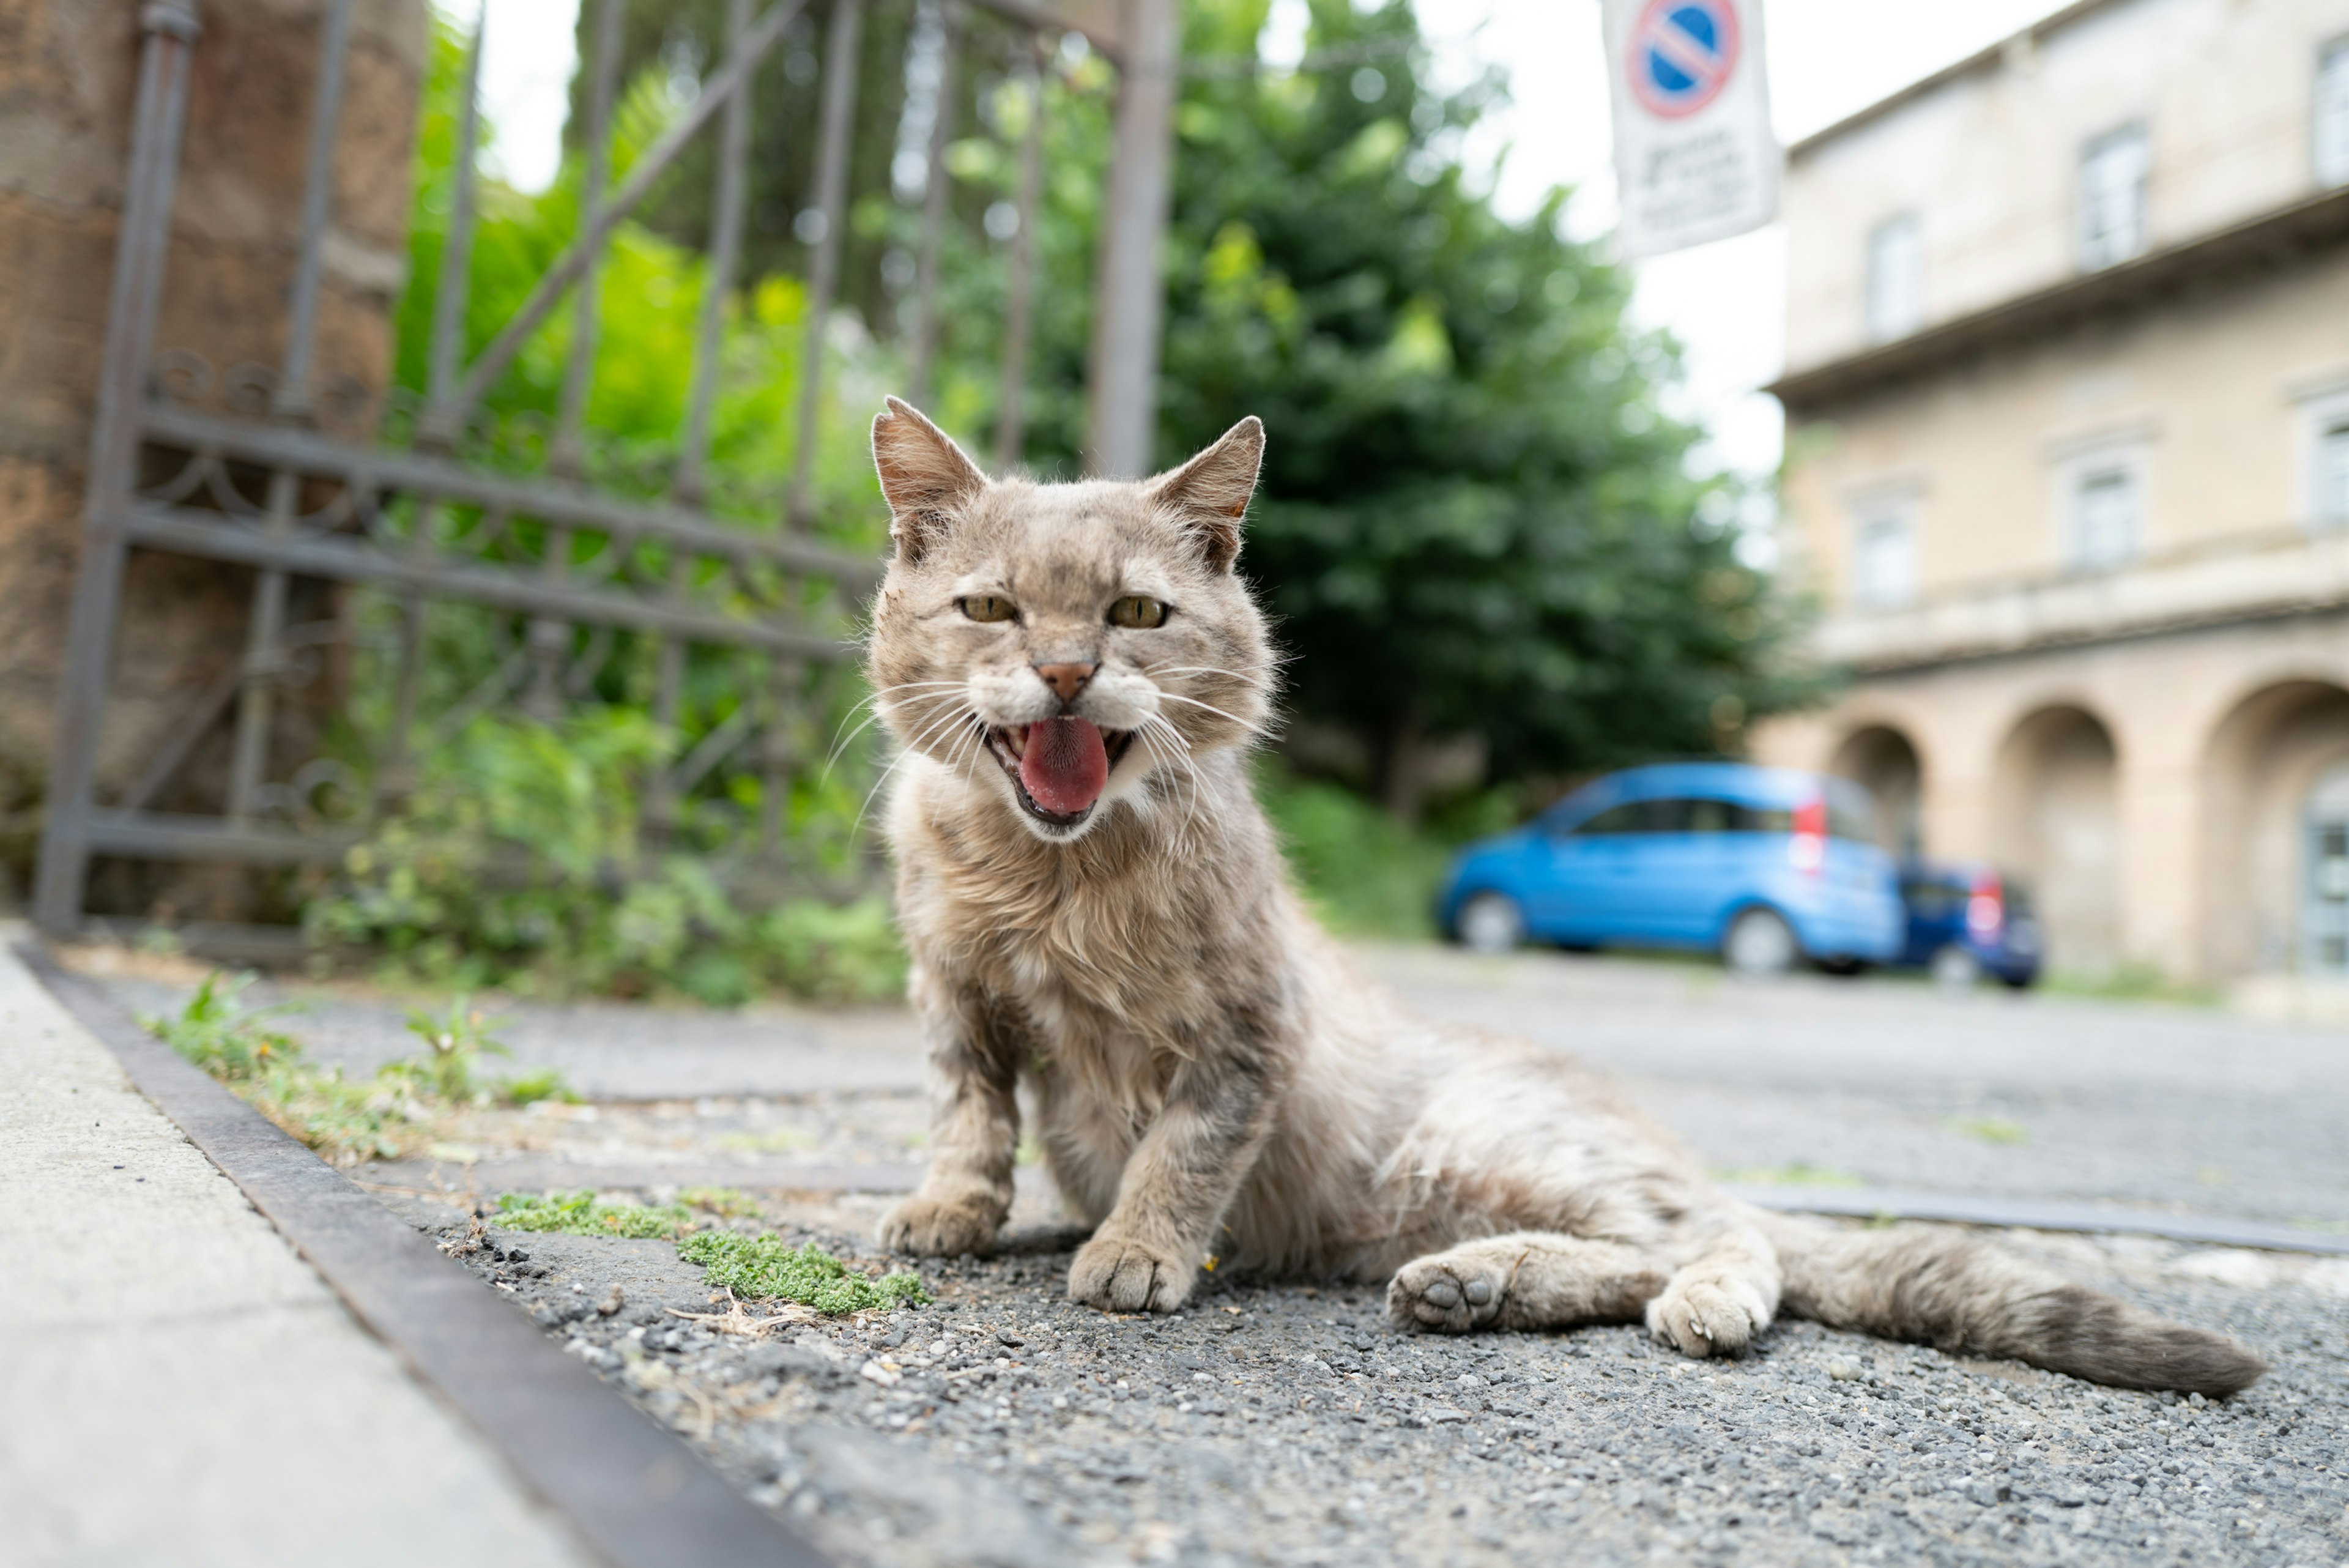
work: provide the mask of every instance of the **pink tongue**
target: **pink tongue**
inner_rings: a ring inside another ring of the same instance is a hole
[[[1030,724],[1020,768],[1020,779],[1032,801],[1050,813],[1066,815],[1084,811],[1098,799],[1107,782],[1108,763],[1102,731],[1092,722],[1078,718],[1059,718]]]

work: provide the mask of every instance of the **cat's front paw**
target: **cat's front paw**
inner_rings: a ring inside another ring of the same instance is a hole
[[[1645,1316],[1651,1334],[1689,1355],[1742,1355],[1770,1319],[1769,1308],[1754,1286],[1734,1277],[1701,1277],[1673,1279],[1664,1291],[1648,1303]]]
[[[1116,1312],[1172,1312],[1186,1300],[1197,1274],[1195,1266],[1131,1237],[1105,1233],[1095,1236],[1079,1250],[1069,1275],[1068,1296],[1071,1301]]]
[[[999,1206],[978,1195],[945,1200],[918,1194],[901,1202],[884,1218],[878,1231],[879,1243],[888,1251],[925,1256],[953,1256],[990,1251],[1002,1220]]]

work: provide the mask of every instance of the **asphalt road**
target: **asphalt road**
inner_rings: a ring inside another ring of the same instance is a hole
[[[1361,963],[1423,1012],[1534,1038],[1620,1076],[1637,1098],[1721,1172],[1749,1182],[1842,1182],[1976,1196],[2134,1205],[2349,1232],[2349,1033],[2246,1021],[2215,1010],[2096,1002],[1989,989],[1951,997],[1917,981],[1800,976],[1767,983],[1733,980],[1713,966],[1537,953],[1494,961],[1430,947],[1362,948]],[[835,1013],[771,1005],[730,1014],[602,1002],[566,1007],[497,1002],[518,1069],[554,1066],[591,1100],[914,1094],[920,1086],[920,1046],[910,1017],[893,1008]],[[416,1047],[402,1027],[407,1004],[353,990],[262,987],[253,992],[297,1002],[285,1023],[320,1056],[364,1073]],[[193,981],[149,971],[108,979],[119,1001],[149,1012],[177,1006]]]

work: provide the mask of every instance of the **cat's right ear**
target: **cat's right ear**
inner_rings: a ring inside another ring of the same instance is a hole
[[[880,483],[892,513],[891,535],[899,561],[914,565],[943,536],[961,505],[986,488],[988,478],[951,439],[912,406],[891,395],[872,426],[873,452]]]

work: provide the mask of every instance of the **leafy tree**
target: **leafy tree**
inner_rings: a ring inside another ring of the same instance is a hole
[[[1564,191],[1520,223],[1500,217],[1459,158],[1462,138],[1503,91],[1493,79],[1446,96],[1428,84],[1426,53],[1405,0],[1363,15],[1343,0],[1315,0],[1307,69],[1195,76],[1181,102],[1161,412],[1161,453],[1192,451],[1248,411],[1271,430],[1264,486],[1242,564],[1280,620],[1296,714],[1359,738],[1378,791],[1406,817],[1418,808],[1431,741],[1480,735],[1495,777],[1556,774],[1733,746],[1743,720],[1805,698],[1809,682],[1785,672],[1795,607],[1736,557],[1727,521],[1739,498],[1729,482],[1692,477],[1690,459],[1700,432],[1659,412],[1659,395],[1679,374],[1676,345],[1626,322],[1630,277],[1560,232]],[[1206,0],[1189,6],[1188,53],[1211,58],[1252,51],[1265,0]]]

